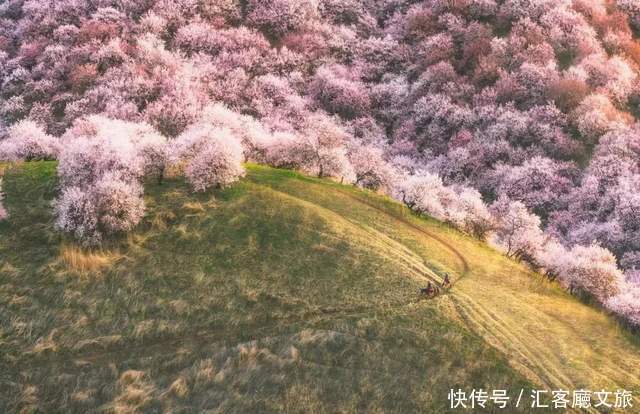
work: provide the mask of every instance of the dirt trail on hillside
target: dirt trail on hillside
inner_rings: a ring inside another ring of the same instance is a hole
[[[509,358],[514,367],[535,383],[549,388],[560,387],[567,389],[573,389],[577,388],[576,379],[572,375],[572,370],[566,370],[562,362],[562,356],[557,354],[544,337],[532,337],[530,332],[520,326],[514,327],[515,322],[517,326],[517,316],[509,313],[501,315],[498,309],[483,303],[480,299],[458,290],[451,291],[451,297],[465,325],[471,330],[476,332]],[[351,200],[380,212],[393,220],[406,226],[436,241],[445,247],[457,257],[462,266],[462,271],[459,277],[453,281],[453,285],[468,274],[471,269],[469,262],[457,248],[442,238],[424,229],[403,217],[393,214],[374,204],[366,201],[346,191],[336,190]],[[591,366],[591,372],[605,382],[612,381],[620,376],[609,376],[606,367],[597,368]],[[578,335],[573,338],[569,336],[565,339],[578,341],[582,338]],[[588,412],[598,412],[591,408]],[[624,365],[620,365],[619,369],[624,369]],[[619,384],[622,388],[625,384]]]
[[[500,322],[499,318],[471,297],[461,292],[455,292],[454,299],[456,306],[467,326],[472,330],[478,333],[507,355],[515,355],[515,361],[523,373],[535,382],[550,387],[554,385],[562,385],[569,390],[575,384],[567,377],[556,367],[541,362],[546,360],[536,353],[536,349],[514,334]],[[359,203],[374,209],[428,237],[435,240],[444,246],[458,258],[463,268],[462,274],[452,283],[454,284],[468,273],[471,268],[467,260],[461,252],[452,245],[438,236],[433,234],[404,218],[390,213],[379,207],[344,191],[337,190],[342,194]]]
[[[462,266],[462,270],[460,276],[451,283],[453,284],[463,277],[467,275],[470,270],[470,266],[467,260],[461,252],[450,243],[438,236],[430,232],[410,221],[401,216],[394,215],[382,208],[359,198],[354,195],[342,190],[338,190],[336,191],[346,196],[350,199],[384,214],[396,221],[401,223],[426,236],[436,241],[444,246],[458,258]]]

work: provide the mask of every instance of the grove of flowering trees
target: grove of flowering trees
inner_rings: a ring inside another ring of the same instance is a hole
[[[7,0],[0,4],[0,161],[58,160],[59,190],[54,206],[57,227],[88,245],[100,243],[107,235],[132,230],[144,215],[144,183],[149,179],[162,183],[167,167],[182,174],[195,192],[232,184],[244,175],[243,162],[249,161],[289,168],[388,193],[420,213],[429,214],[479,238],[486,239],[508,255],[529,262],[574,291],[585,292],[632,323],[639,324],[640,240],[640,76],[640,9],[637,1],[409,0],[147,0],[143,1]],[[0,218],[7,215],[0,205]]]

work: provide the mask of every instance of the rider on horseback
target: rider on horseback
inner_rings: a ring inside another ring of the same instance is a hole
[[[443,289],[447,289],[451,287],[451,282],[448,273],[445,273],[443,282],[442,283],[442,287]]]
[[[420,289],[420,293],[428,298],[438,296],[436,295],[440,292],[439,291],[438,287],[434,285],[429,280],[427,287],[425,288]]]

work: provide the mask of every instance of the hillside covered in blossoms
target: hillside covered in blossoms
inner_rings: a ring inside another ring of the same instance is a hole
[[[6,160],[58,159],[62,188],[55,204],[58,227],[89,245],[98,244],[105,234],[131,230],[145,213],[140,180],[151,173],[161,179],[165,170],[179,163],[195,191],[231,183],[244,174],[240,163],[248,160],[336,179],[394,195],[415,210],[449,222],[474,235],[491,240],[508,254],[546,270],[570,288],[585,291],[635,323],[640,321],[637,271],[640,267],[640,129],[635,118],[640,114],[639,47],[640,7],[634,0],[605,1],[493,0],[430,1],[284,0],[254,1],[9,1],[0,5],[1,157]]]
[[[443,221],[502,250],[507,256],[524,261],[574,293],[593,299],[632,325],[640,324],[640,48],[640,4],[634,0],[171,0],[8,0],[0,3],[0,161],[56,160],[59,183],[52,209],[57,229],[85,246],[98,246],[110,235],[131,232],[145,215],[144,180],[183,176],[196,193],[230,185],[245,175],[245,161],[295,170],[389,194],[415,211]],[[11,219],[11,212],[0,205],[0,219]]]
[[[524,391],[525,407],[509,405],[505,412],[535,412],[536,391],[610,392],[613,412],[625,412],[640,386],[640,100],[640,0],[0,0],[0,412],[230,412],[449,412],[454,408],[451,390]]]

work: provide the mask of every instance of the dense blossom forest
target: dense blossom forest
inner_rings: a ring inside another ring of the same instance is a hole
[[[433,216],[494,245],[513,258],[524,261],[577,294],[589,296],[631,324],[640,325],[640,123],[640,3],[633,0],[19,0],[7,0],[0,4],[0,159],[7,161],[58,159],[59,189],[52,208],[58,229],[88,246],[98,245],[107,235],[132,230],[144,215],[144,180],[180,175],[197,191],[230,184],[242,177],[246,161],[299,170],[389,194],[417,212]],[[0,220],[8,217],[0,196]]]

